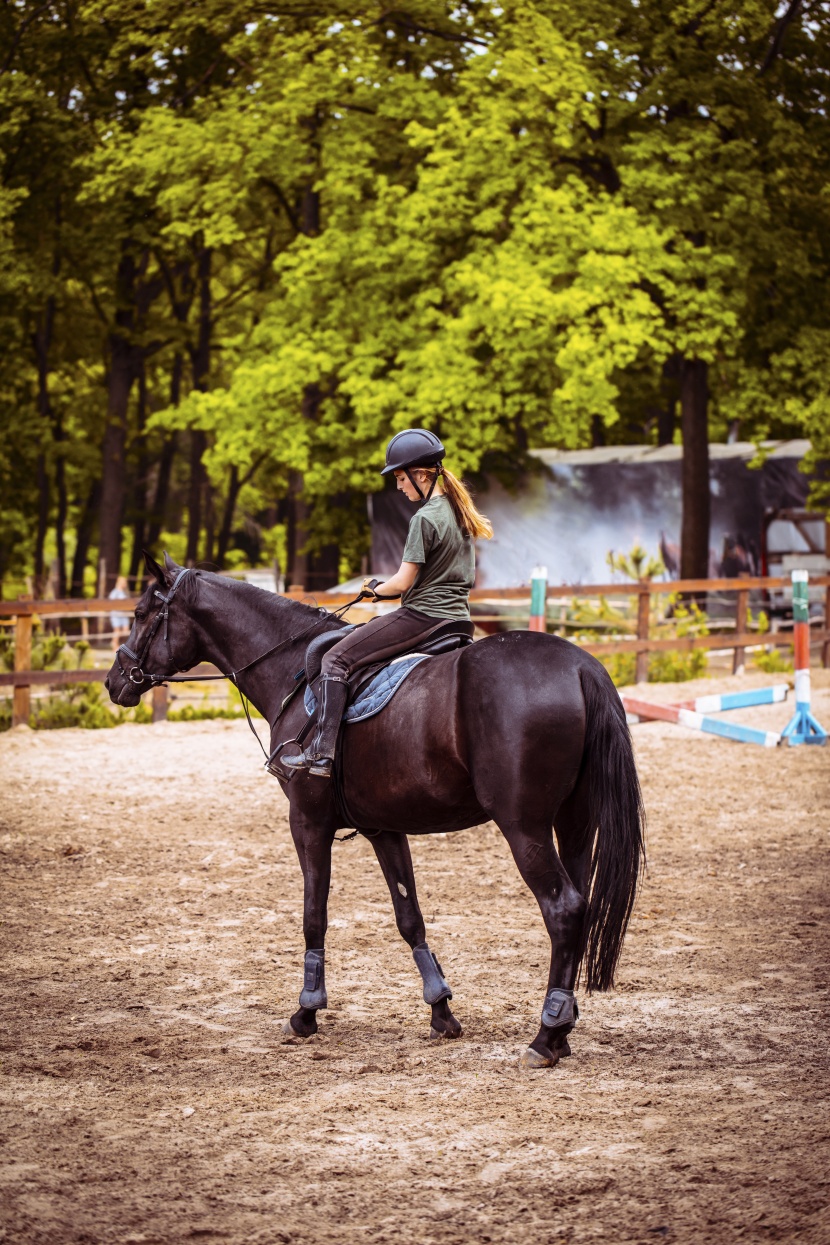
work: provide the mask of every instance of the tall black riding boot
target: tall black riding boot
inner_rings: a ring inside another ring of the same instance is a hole
[[[318,726],[312,742],[304,752],[294,756],[282,756],[279,763],[293,770],[308,768],[312,775],[330,778],[339,731],[348,696],[348,682],[337,676],[322,675],[318,690]]]

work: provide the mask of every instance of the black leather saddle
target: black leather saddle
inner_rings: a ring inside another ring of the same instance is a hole
[[[443,620],[424,634],[410,647],[370,665],[355,670],[350,678],[350,699],[382,669],[396,659],[409,653],[427,653],[433,656],[443,654],[473,643],[474,623],[464,620]],[[348,626],[316,636],[309,644],[306,651],[304,671],[307,682],[312,685],[321,673],[322,658],[327,651],[353,630],[355,626]]]

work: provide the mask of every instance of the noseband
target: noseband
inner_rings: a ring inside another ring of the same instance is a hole
[[[136,686],[142,686],[149,683],[154,687],[168,680],[168,675],[153,673],[145,673],[143,666],[152,643],[163,621],[164,624],[164,639],[171,663],[176,671],[180,670],[173,657],[169,640],[168,627],[169,608],[185,576],[189,574],[192,568],[188,567],[180,570],[166,596],[156,588],[154,596],[162,602],[162,606],[158,611],[139,654],[135,652],[124,642],[116,651],[116,661],[123,676]],[[135,663],[126,672],[121,661],[122,652]]]

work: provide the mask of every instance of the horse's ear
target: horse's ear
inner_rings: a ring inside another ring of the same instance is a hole
[[[148,550],[142,550],[146,569],[149,575],[155,578],[161,587],[166,587],[167,583],[164,570],[154,559]]]
[[[165,550],[164,557],[164,565],[168,578],[172,580],[180,569],[179,565],[171,558],[169,554]]]

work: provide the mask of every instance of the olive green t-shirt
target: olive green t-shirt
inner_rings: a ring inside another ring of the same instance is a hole
[[[402,561],[422,564],[414,584],[402,597],[402,604],[437,618],[470,619],[468,595],[475,578],[475,542],[459,528],[448,499],[442,495],[431,498],[411,519]]]

